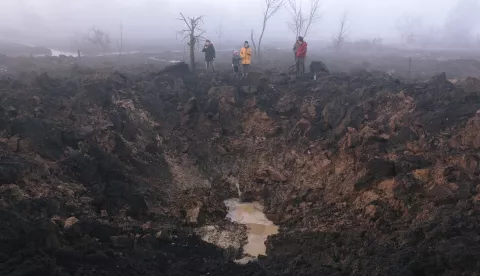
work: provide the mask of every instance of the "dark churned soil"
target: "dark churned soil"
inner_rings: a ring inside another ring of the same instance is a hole
[[[74,66],[60,76],[43,73],[32,73],[0,79],[0,275],[281,275],[478,275],[480,268],[480,180],[480,88],[479,81],[471,77],[453,85],[443,73],[426,82],[405,83],[380,72],[361,70],[351,74],[321,72],[314,81],[309,76],[295,77],[286,72],[253,72],[244,80],[236,79],[227,72],[214,75],[192,74],[184,63],[159,70],[90,70]],[[195,229],[215,224],[223,232],[236,226],[224,220],[226,212],[223,200],[237,196],[237,182],[246,201],[256,200],[264,204],[267,217],[280,226],[280,234],[268,238],[267,255],[252,264],[238,265],[233,262],[242,253],[239,247],[220,247],[203,241]]]

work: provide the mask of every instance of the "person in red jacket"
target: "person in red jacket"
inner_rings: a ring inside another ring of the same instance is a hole
[[[307,51],[307,44],[304,40],[303,37],[299,36],[298,39],[299,45],[297,49],[296,56],[296,71],[297,75],[303,75],[305,72],[305,59]]]

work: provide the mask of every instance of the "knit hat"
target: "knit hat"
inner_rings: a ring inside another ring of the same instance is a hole
[[[244,44],[249,44],[249,42],[247,41],[245,41]]]
[[[304,37],[300,36],[298,38],[299,41],[303,42],[303,38]]]

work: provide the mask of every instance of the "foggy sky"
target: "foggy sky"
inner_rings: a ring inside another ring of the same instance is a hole
[[[154,42],[178,43],[176,31],[182,28],[182,23],[177,19],[181,11],[187,16],[204,15],[204,28],[207,32],[206,36],[213,41],[218,40],[214,30],[221,24],[225,32],[223,40],[238,40],[240,44],[245,40],[250,40],[250,29],[260,29],[263,0],[100,0],[0,0],[0,37],[14,39],[29,43],[50,43],[63,40],[71,40],[75,33],[82,32],[94,25],[108,31],[114,37],[118,36],[120,21],[124,24],[124,40],[132,40]],[[397,41],[399,36],[395,28],[395,20],[404,13],[421,15],[424,25],[440,26],[446,20],[448,13],[457,2],[454,0],[322,0],[321,19],[312,27],[308,39],[329,39],[338,27],[339,20],[344,9],[349,10],[349,39],[382,37],[387,41]],[[284,8],[277,16],[273,17],[268,26],[265,37],[265,41],[293,40],[293,36],[286,26],[289,14]],[[303,0],[304,7],[308,7],[308,0]]]

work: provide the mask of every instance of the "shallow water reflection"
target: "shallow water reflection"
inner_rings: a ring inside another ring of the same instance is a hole
[[[256,257],[260,255],[266,255],[266,249],[265,242],[268,236],[278,233],[278,226],[274,225],[272,221],[268,220],[263,212],[263,207],[259,202],[243,203],[238,199],[228,199],[224,202],[229,211],[226,218],[230,220],[247,226],[247,230],[248,242],[243,248],[244,253],[252,257]]]

